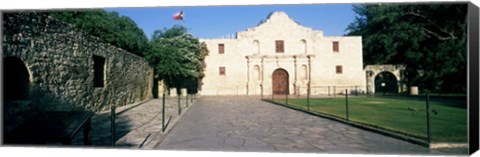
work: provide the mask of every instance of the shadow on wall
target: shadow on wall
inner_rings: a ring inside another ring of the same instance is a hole
[[[31,77],[25,65],[19,58],[13,57],[4,57],[4,83],[3,119],[3,137],[8,137],[14,129],[37,114],[41,114],[45,111],[82,111],[89,110],[81,106],[73,104],[69,101],[66,101],[49,90],[44,89],[38,85],[31,83]],[[111,120],[111,113],[104,113],[102,114],[97,114],[92,117],[91,131],[92,135],[92,144],[96,146],[110,146],[111,144],[110,136]],[[116,116],[116,124],[117,128],[115,133],[116,141],[127,134],[132,128],[131,122],[127,117],[121,116]],[[75,139],[80,139],[81,142],[72,141],[74,145],[83,145],[83,133],[80,131]],[[110,104],[101,104],[104,106],[110,106]],[[49,115],[39,115],[44,117]],[[53,143],[53,145],[57,145],[57,143]],[[36,128],[30,128],[33,130]]]
[[[51,92],[39,90],[34,90],[39,88],[33,87],[31,93],[41,93],[42,96],[34,99],[28,99],[12,101],[4,101],[3,120],[3,136],[8,137],[16,127],[18,127],[27,120],[37,114],[42,114],[43,111],[85,111],[85,109],[77,107],[61,99],[55,99]],[[91,140],[93,146],[111,146],[111,116],[110,112],[96,113],[91,120]],[[115,118],[116,123],[115,136],[115,141],[117,141],[128,133],[133,129],[132,121],[126,116],[121,116],[118,112]],[[83,146],[83,132],[79,131],[73,139],[72,144],[74,146]],[[61,109],[55,108],[54,106],[48,107],[44,107],[42,103],[47,102],[51,104],[56,104],[59,106],[65,106]],[[56,146],[61,145],[61,143],[48,143],[47,145]],[[128,148],[128,144],[123,144],[122,147],[127,146]],[[49,115],[40,115],[44,117]],[[32,144],[24,144],[28,146]],[[63,118],[69,118],[68,116]],[[36,128],[30,128],[33,130]]]
[[[112,145],[111,138],[111,113],[96,113],[92,118],[92,133],[91,138],[92,142],[92,146],[109,147]],[[114,142],[116,142],[129,133],[133,128],[133,123],[129,118],[125,116],[121,116],[117,113],[115,120],[116,121],[115,126],[115,137]],[[73,140],[72,143],[73,146],[83,146],[83,133],[79,133]],[[122,147],[127,147],[134,146],[134,144],[128,144],[122,144],[121,148]]]

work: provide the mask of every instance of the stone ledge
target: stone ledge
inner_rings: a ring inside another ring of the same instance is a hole
[[[431,149],[435,149],[452,148],[468,148],[468,143],[430,143],[430,144],[429,148]]]

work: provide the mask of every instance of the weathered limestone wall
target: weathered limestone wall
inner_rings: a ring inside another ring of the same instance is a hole
[[[111,103],[120,106],[150,99],[152,95],[153,79],[153,70],[143,58],[104,42],[98,38],[89,35],[71,25],[56,20],[43,13],[3,13],[3,49],[2,58],[9,57],[18,57],[23,61],[30,75],[29,82],[29,99],[37,108],[47,110],[89,110],[96,111],[109,110]],[[104,87],[94,87],[94,55],[105,58],[104,69]],[[3,68],[11,68],[8,64]]]

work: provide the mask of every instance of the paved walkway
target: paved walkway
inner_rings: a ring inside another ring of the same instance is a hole
[[[171,131],[160,144],[156,145],[156,149],[171,150],[237,151],[272,152],[305,152],[328,153],[348,153],[401,154],[464,154],[467,152],[462,152],[447,150],[431,150],[425,147],[360,129],[334,121],[310,115],[283,107],[260,101],[259,98],[245,97],[202,97],[191,108],[181,119],[181,120]]]
[[[179,116],[178,111],[178,101],[177,97],[166,98],[165,107],[165,123],[167,123],[171,115],[171,119],[164,133],[162,130],[162,98],[154,99],[117,108],[116,111],[115,148],[137,148],[150,149],[161,141],[170,130],[176,123],[181,116],[188,110],[185,97],[182,97],[181,101],[182,115]],[[100,146],[111,147],[111,115],[109,110],[104,112],[96,113],[92,118],[92,145],[96,147]],[[74,138],[73,145],[83,146],[83,134],[81,132]],[[189,99],[188,103],[189,107],[196,101]]]

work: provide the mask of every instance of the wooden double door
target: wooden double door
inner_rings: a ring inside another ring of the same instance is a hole
[[[287,71],[279,68],[274,71],[272,75],[272,88],[273,94],[289,94],[289,76]]]

